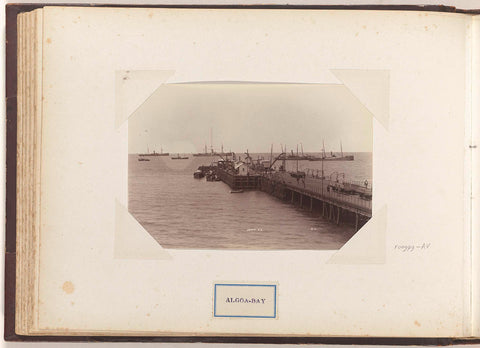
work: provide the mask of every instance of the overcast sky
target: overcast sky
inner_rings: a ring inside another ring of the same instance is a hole
[[[195,84],[166,84],[156,90],[129,118],[129,153],[141,153],[154,150],[175,153],[186,153],[203,152],[205,143],[210,148],[210,129],[212,129],[212,141],[214,149],[219,151],[222,143],[225,151],[244,152],[270,152],[270,145],[274,144],[274,152],[280,152],[280,144],[287,144],[289,150],[302,143],[305,152],[320,152],[324,138],[326,151],[340,151],[340,140],[345,152],[371,152],[373,137],[371,113],[343,85],[224,83],[197,83]]]

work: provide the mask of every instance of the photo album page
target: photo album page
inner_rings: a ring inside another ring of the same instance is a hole
[[[30,334],[55,335],[290,336],[466,337],[478,335],[475,264],[471,210],[472,168],[472,114],[478,108],[472,101],[478,59],[473,59],[480,31],[476,17],[459,13],[345,10],[117,8],[47,6],[38,10],[42,67],[40,208],[37,270],[34,289],[35,317]]]

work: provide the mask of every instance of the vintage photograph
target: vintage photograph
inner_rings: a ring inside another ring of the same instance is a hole
[[[128,119],[129,155],[128,178],[128,210],[164,249],[338,250],[372,217],[372,152],[373,134],[371,114],[344,85],[328,84],[218,83],[185,83],[161,85]]]

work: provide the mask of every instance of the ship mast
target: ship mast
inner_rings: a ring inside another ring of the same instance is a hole
[[[342,145],[342,141],[340,141],[341,151],[341,157],[343,157],[343,150]]]
[[[297,158],[296,165],[296,170],[298,174],[298,143],[297,145],[297,153],[296,160]]]
[[[212,139],[212,128],[210,128],[210,149],[212,154],[213,154],[213,150]]]
[[[272,162],[273,152],[273,144],[271,144],[271,148],[270,159],[270,168],[272,166]]]
[[[147,154],[149,154],[149,136],[147,128],[145,131],[146,135],[147,140],[146,138],[147,151]]]

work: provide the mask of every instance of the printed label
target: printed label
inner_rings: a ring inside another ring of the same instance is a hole
[[[218,283],[214,285],[214,317],[264,318],[277,318],[277,284],[241,284]]]

